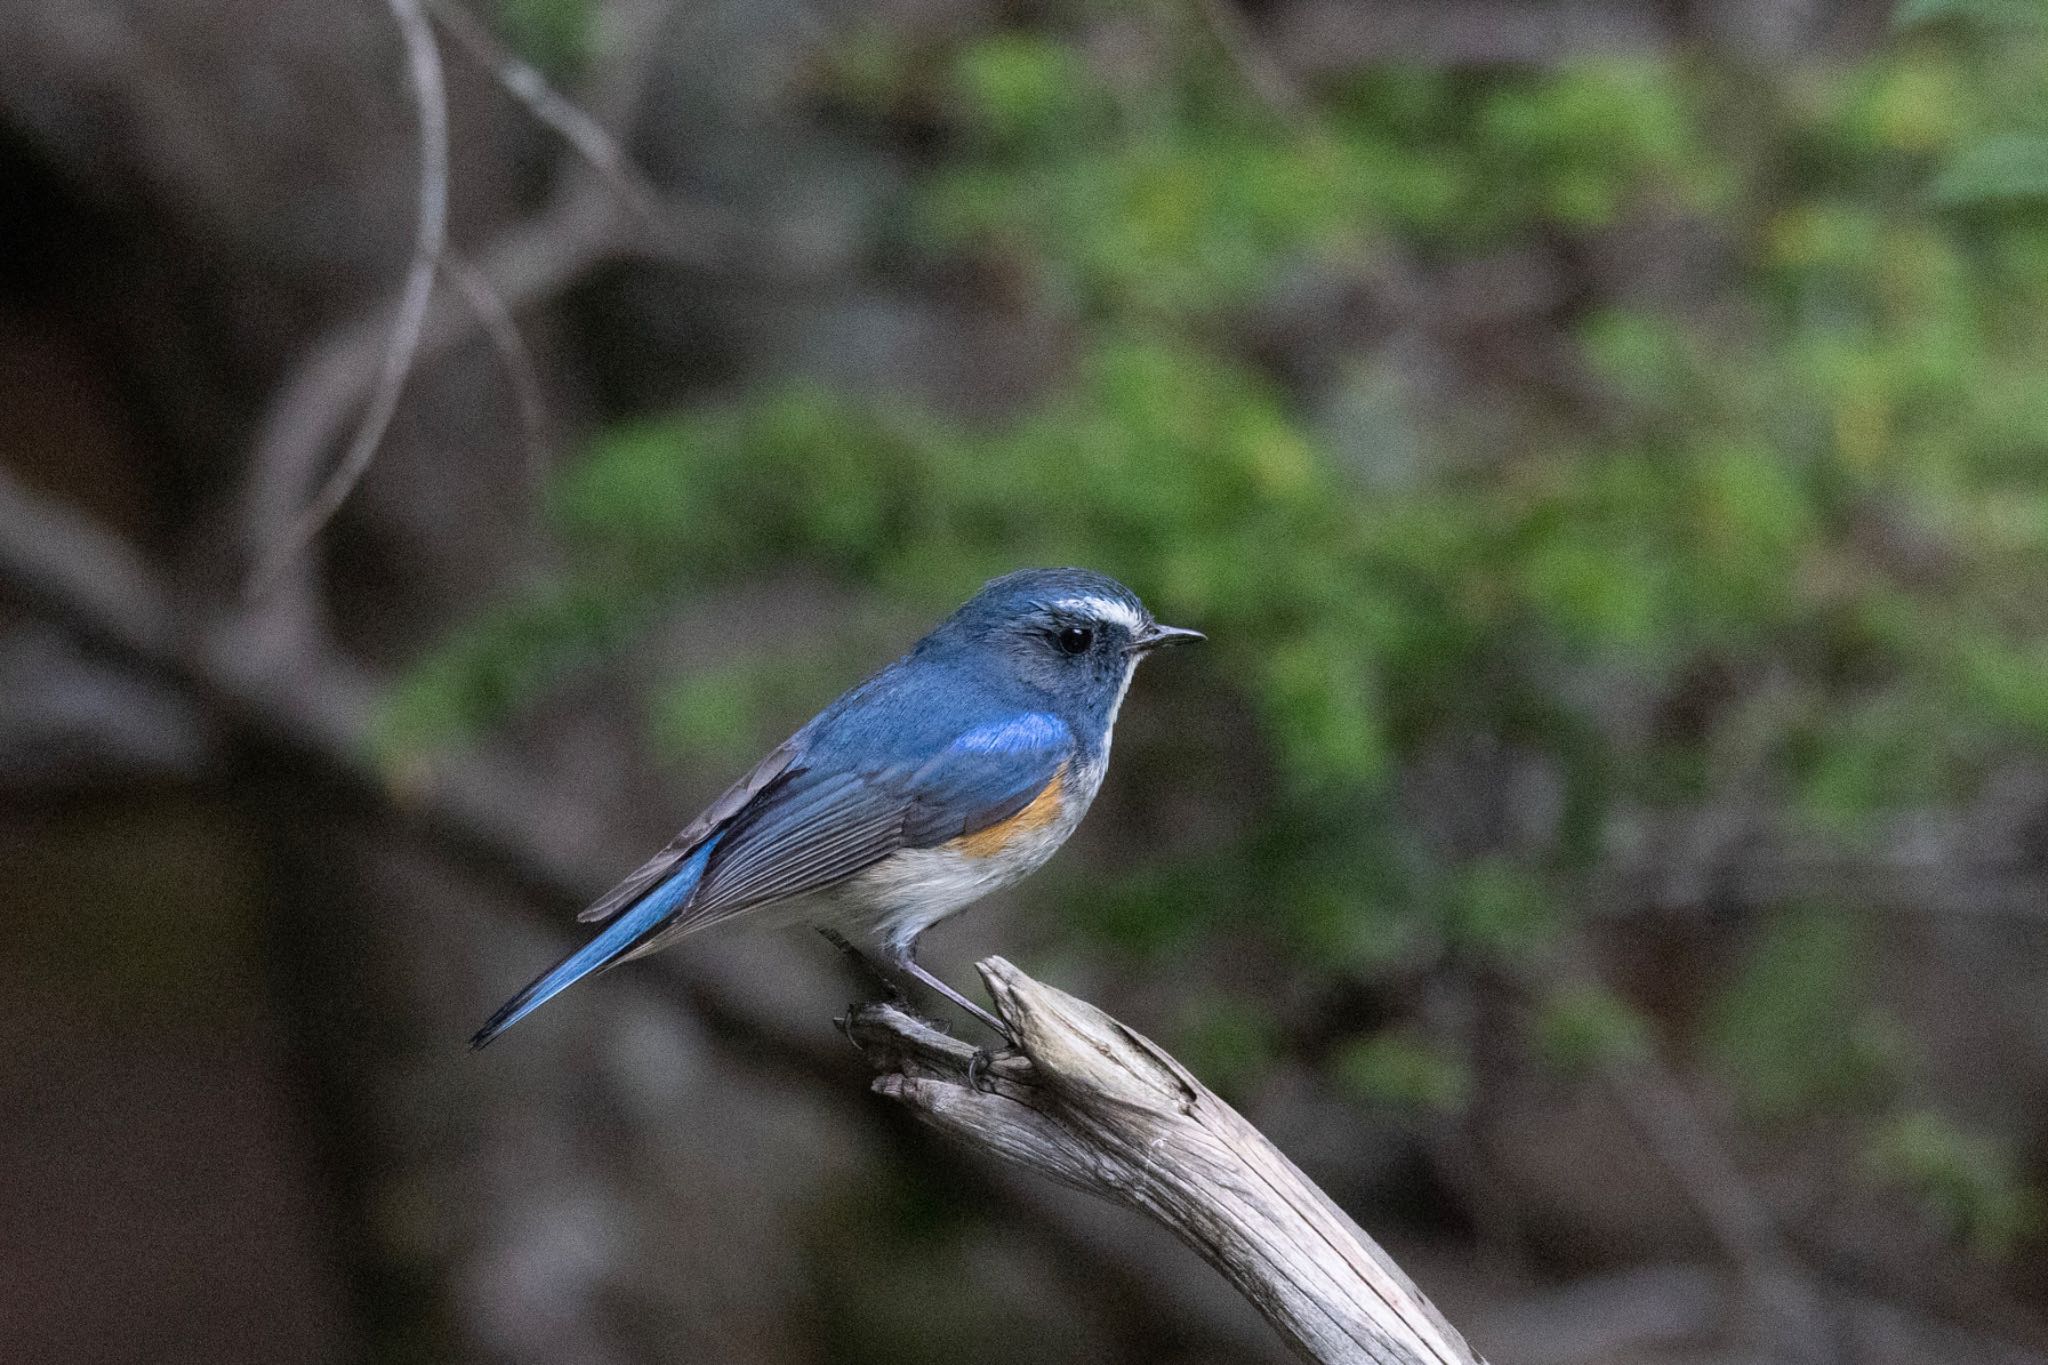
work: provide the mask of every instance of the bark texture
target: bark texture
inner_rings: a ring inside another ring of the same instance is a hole
[[[992,997],[1017,1038],[1019,1049],[978,1067],[976,1050],[890,1003],[857,1008],[847,1020],[848,1033],[880,1072],[874,1087],[956,1140],[1135,1210],[1166,1226],[1226,1276],[1303,1359],[1327,1365],[1482,1365],[1478,1356],[1384,1251],[1268,1140],[1156,1044],[1091,1005],[1037,981],[999,957],[978,964]]]

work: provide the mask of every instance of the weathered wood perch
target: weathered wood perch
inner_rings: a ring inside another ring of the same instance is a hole
[[[1002,958],[977,964],[997,1008],[1018,1038],[1019,1053],[1002,1054],[970,1080],[976,1049],[889,1003],[855,1008],[846,1031],[880,1073],[875,1090],[911,1107],[926,1122],[970,1146],[1131,1208],[1165,1225],[1225,1275],[1275,1327],[1300,1357],[1324,1365],[1485,1365],[1383,1250],[1249,1123],[1158,1046],[1091,1005],[1034,980]]]

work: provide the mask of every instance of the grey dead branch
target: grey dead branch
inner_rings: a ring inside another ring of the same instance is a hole
[[[889,1003],[858,1008],[847,1019],[848,1034],[880,1072],[874,1088],[958,1142],[1132,1209],[1170,1229],[1224,1275],[1304,1359],[1326,1365],[1478,1365],[1481,1360],[1384,1250],[1248,1122],[1160,1047],[1099,1009],[1035,980],[999,956],[978,965],[998,1010],[1017,1036],[1019,1049],[977,1070],[976,1049]]]

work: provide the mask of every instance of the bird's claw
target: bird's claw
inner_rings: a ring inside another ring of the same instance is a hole
[[[966,1071],[966,1080],[970,1087],[983,1094],[995,1094],[997,1089],[990,1073],[996,1058],[986,1047],[977,1047],[969,1060]]]
[[[865,1052],[858,1040],[853,1037],[852,1028],[855,1018],[865,1006],[860,1002],[852,1002],[845,1008],[845,1013],[832,1021],[835,1027],[857,1051]]]

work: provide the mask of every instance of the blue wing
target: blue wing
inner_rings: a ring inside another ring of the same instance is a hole
[[[928,749],[917,746],[909,757],[898,744],[835,771],[823,765],[798,771],[757,800],[735,819],[712,857],[699,890],[672,923],[675,932],[696,928],[754,907],[824,889],[900,849],[929,847],[991,826],[1017,813],[1038,796],[1073,756],[1076,741],[1064,722],[1047,712],[1013,712],[961,730]]]
[[[905,848],[927,847],[986,828],[1015,814],[1039,795],[1075,754],[1076,740],[1064,722],[1047,712],[974,706],[965,691],[935,690],[936,703],[889,688],[886,672],[823,713],[726,792],[664,849],[589,909],[583,919],[619,916],[608,928],[511,999],[471,1041],[478,1048],[580,978],[751,908],[824,889]]]
[[[808,732],[801,731],[769,753],[759,764],[725,791],[654,856],[578,915],[579,922],[601,922],[640,900],[682,866],[685,859],[795,763]]]

